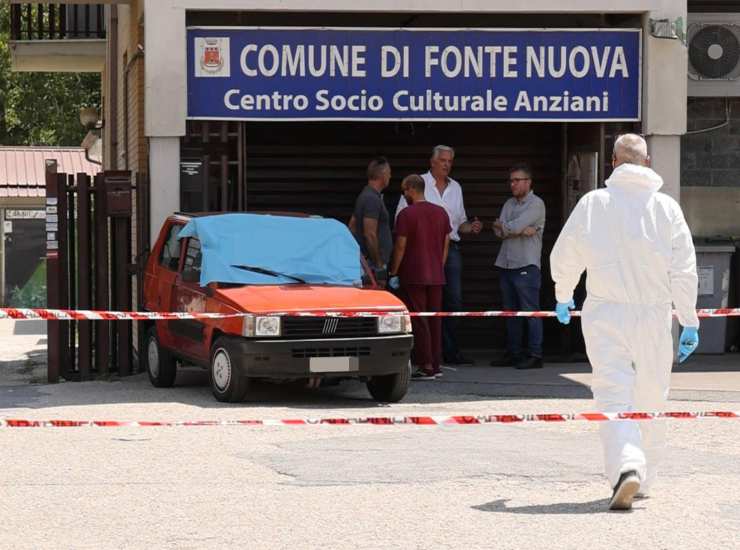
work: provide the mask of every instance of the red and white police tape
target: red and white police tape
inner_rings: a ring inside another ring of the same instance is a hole
[[[105,320],[110,321],[133,320],[141,321],[146,320],[216,319],[243,317],[252,313],[159,312],[105,311],[27,308],[0,308],[0,319],[10,319],[79,320]],[[493,311],[443,312],[408,312],[413,317],[556,317],[555,312],[551,311]],[[386,310],[358,311],[306,310],[298,312],[284,312],[278,311],[258,314],[266,316],[303,317],[338,317],[342,318],[371,317],[402,314],[403,312]],[[720,308],[716,309],[698,309],[697,314],[701,318],[740,316],[740,308]],[[580,317],[580,311],[572,311],[571,315]]]
[[[198,427],[221,426],[265,426],[376,425],[380,426],[397,425],[436,426],[463,425],[508,424],[539,422],[558,422],[581,421],[597,422],[614,421],[646,421],[660,419],[693,420],[714,418],[719,419],[740,419],[740,412],[724,411],[710,411],[688,412],[633,412],[611,413],[589,412],[585,413],[501,414],[466,416],[385,416],[316,418],[273,419],[217,420],[187,421],[105,421],[83,420],[36,420],[0,418],[0,428],[78,428],[153,427]]]

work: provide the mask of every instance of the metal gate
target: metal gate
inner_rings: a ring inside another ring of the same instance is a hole
[[[46,231],[47,299],[49,308],[97,310],[130,310],[139,308],[143,289],[143,270],[149,249],[149,189],[147,179],[141,174],[132,177],[131,172],[109,171],[98,174],[93,180],[85,173],[75,175],[56,173],[56,161],[46,161]],[[55,321],[48,323],[48,379],[50,383],[58,382],[60,377],[73,382],[116,374],[125,376],[133,373],[133,321]],[[136,281],[136,296],[132,291]]]

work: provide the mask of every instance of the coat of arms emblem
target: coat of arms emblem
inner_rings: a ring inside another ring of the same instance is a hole
[[[219,72],[223,66],[224,62],[221,52],[221,45],[217,39],[206,39],[202,57],[201,58],[201,67],[205,70],[211,72]]]
[[[195,77],[226,77],[230,76],[230,65],[229,38],[223,37],[198,37],[196,40]]]

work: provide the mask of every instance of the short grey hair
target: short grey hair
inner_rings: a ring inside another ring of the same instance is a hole
[[[443,152],[450,152],[454,159],[455,153],[455,152],[453,148],[449,146],[440,144],[434,147],[432,153],[432,157],[430,158],[436,158]]]
[[[636,134],[628,133],[618,137],[614,144],[613,154],[618,163],[628,163],[640,165],[644,165],[648,159],[648,153],[647,144],[644,138]]]

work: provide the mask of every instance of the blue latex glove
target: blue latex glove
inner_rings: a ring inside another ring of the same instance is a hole
[[[570,310],[575,309],[575,305],[572,299],[569,303],[558,303],[556,306],[556,314],[557,318],[560,323],[565,325],[569,324],[571,319]]]
[[[400,281],[398,276],[391,276],[388,282],[389,289],[390,288],[394,290],[398,290],[400,287]]]
[[[678,355],[679,363],[683,363],[696,349],[698,347],[699,341],[698,329],[693,327],[684,327],[679,342],[679,351]]]

